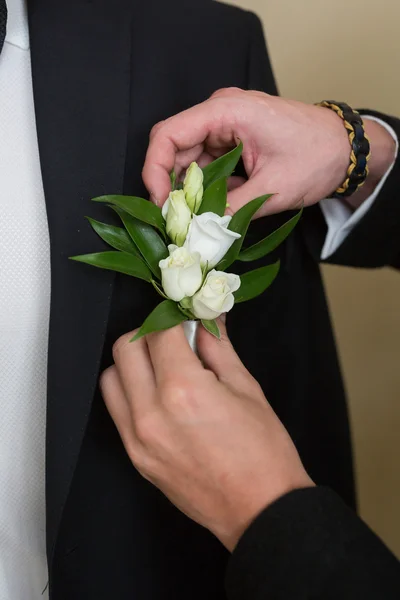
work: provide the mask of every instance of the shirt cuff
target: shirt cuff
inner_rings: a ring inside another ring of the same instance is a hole
[[[324,244],[321,253],[321,260],[326,260],[336,251],[359,221],[363,218],[370,208],[379,194],[395,164],[399,148],[399,140],[393,128],[381,119],[372,116],[364,115],[362,119],[369,119],[377,122],[388,131],[393,138],[396,145],[394,161],[380,181],[373,192],[361,205],[354,213],[351,209],[339,200],[334,198],[328,198],[321,201],[320,204],[328,229]]]

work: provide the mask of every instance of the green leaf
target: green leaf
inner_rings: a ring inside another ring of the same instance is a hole
[[[98,253],[88,254],[71,257],[71,260],[88,264],[100,268],[114,271],[142,279],[151,283],[152,275],[146,264],[140,259],[128,253],[116,251],[107,251]]]
[[[225,212],[227,201],[227,180],[225,177],[215,181],[205,190],[198,214],[202,214],[206,212],[212,212],[220,216],[223,216]]]
[[[204,328],[215,337],[220,340],[221,336],[219,328],[217,323],[216,320],[202,320],[201,322]]]
[[[174,170],[172,170],[170,174],[171,187],[172,191],[175,191],[176,187],[176,174]]]
[[[179,309],[177,304],[171,300],[165,300],[156,307],[144,322],[138,332],[131,341],[135,341],[152,332],[161,331],[171,328],[188,319]]]
[[[94,198],[92,201],[110,204],[124,210],[128,214],[156,228],[165,236],[165,222],[160,208],[151,202],[139,197],[118,195],[107,195]]]
[[[223,271],[227,269],[238,257],[240,251],[251,220],[254,215],[273,194],[268,194],[255,199],[245,205],[234,214],[230,222],[228,229],[241,234],[241,238],[237,239],[217,266],[216,269]]]
[[[254,261],[267,255],[279,246],[291,233],[302,215],[303,209],[301,209],[297,214],[275,231],[265,238],[257,243],[241,251],[238,257],[238,259],[245,262]]]
[[[215,181],[224,177],[228,178],[232,174],[238,163],[243,150],[243,145],[241,141],[238,146],[233,150],[212,162],[203,168],[204,180],[203,185],[205,190]]]
[[[165,294],[162,289],[154,279],[152,279],[151,282],[153,286],[160,296],[161,296],[165,299],[169,299],[168,298]]]
[[[186,318],[186,320],[196,320],[196,318],[193,314],[190,309],[184,308],[180,303],[179,308]]]
[[[156,277],[160,279],[159,261],[168,256],[168,250],[164,242],[155,229],[148,224],[137,219],[119,208],[115,208],[121,219],[129,235],[136,245],[149,267]]]
[[[141,258],[141,255],[125,229],[115,226],[99,222],[89,217],[87,218],[95,232],[108,244],[114,248]]]
[[[241,275],[241,287],[234,293],[235,299],[235,303],[238,303],[253,299],[266,290],[272,283],[278,274],[280,267],[280,262],[279,259],[276,263],[259,268]]]

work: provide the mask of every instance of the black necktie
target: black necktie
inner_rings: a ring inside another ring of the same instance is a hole
[[[6,0],[0,0],[0,54],[3,47],[4,42],[6,34],[7,14],[7,9]]]

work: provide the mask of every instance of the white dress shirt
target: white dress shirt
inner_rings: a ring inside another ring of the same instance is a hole
[[[42,600],[48,594],[41,595],[48,581],[45,548],[45,508],[44,485],[46,372],[50,290],[50,261],[48,229],[38,150],[32,88],[28,25],[26,7],[23,0],[7,0],[8,8],[7,36],[0,58],[0,387],[1,409],[0,432],[0,600]]]
[[[32,88],[27,14],[24,0],[8,0],[9,15],[6,41],[0,57],[0,387],[1,409],[0,432],[0,600],[42,600],[48,594],[41,595],[47,583],[47,569],[45,551],[45,505],[44,482],[46,378],[47,347],[50,295],[50,261],[48,229],[38,150]],[[324,258],[333,253],[371,204],[380,190],[380,186],[356,213],[346,212],[341,203],[334,200],[326,200],[321,204],[328,224],[328,234],[323,251]]]

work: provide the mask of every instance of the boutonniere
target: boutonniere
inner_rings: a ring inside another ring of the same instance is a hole
[[[177,183],[175,173],[171,175],[171,192],[162,209],[142,198],[129,196],[111,195],[94,198],[96,202],[106,203],[116,211],[121,220],[122,228],[88,219],[94,230],[113,250],[71,257],[73,260],[142,279],[152,285],[163,299],[145,320],[133,340],[154,332],[168,329],[186,321],[200,321],[209,332],[219,338],[220,334],[216,318],[231,310],[235,304],[251,300],[265,291],[277,276],[280,266],[279,261],[250,271],[240,276],[230,270],[236,261],[250,262],[266,256],[285,240],[299,220],[302,210],[278,229],[254,245],[247,247],[242,246],[252,218],[272,194],[266,194],[249,202],[231,217],[225,215],[227,204],[227,181],[239,161],[243,147],[241,142],[235,149],[201,169],[195,162],[191,164],[182,183]]]

